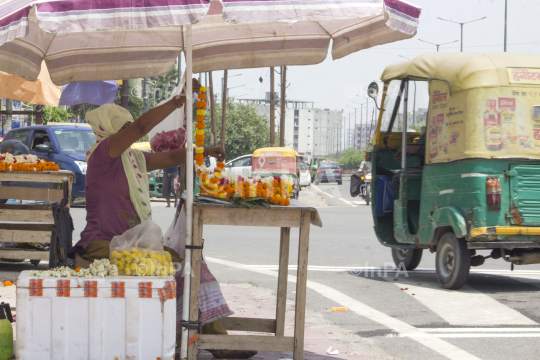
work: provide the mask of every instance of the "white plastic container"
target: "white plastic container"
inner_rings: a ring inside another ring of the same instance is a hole
[[[132,277],[128,276],[97,278],[28,278],[28,271],[22,271],[17,282],[17,328],[16,355],[19,360],[53,359],[58,360],[98,360],[169,360],[174,359],[176,333],[176,284],[173,277]]]

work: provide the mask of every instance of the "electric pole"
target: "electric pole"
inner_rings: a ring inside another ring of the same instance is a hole
[[[286,66],[282,66],[281,69],[281,96],[280,103],[281,107],[280,130],[280,146],[283,147],[285,146],[285,122],[286,100]]]
[[[275,146],[275,88],[274,67],[270,67],[270,146],[273,147]]]

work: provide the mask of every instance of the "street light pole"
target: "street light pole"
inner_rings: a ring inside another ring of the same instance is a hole
[[[453,23],[458,24],[461,26],[461,38],[460,51],[463,52],[463,26],[466,24],[473,22],[479,21],[484,19],[488,17],[485,17],[462,23],[438,17],[438,19],[449,22]]]
[[[454,43],[459,41],[457,40],[454,41],[441,44],[432,43],[421,39],[418,39],[419,41],[427,43],[433,45],[437,47],[437,52],[439,52],[439,48],[440,46],[449,44]]]
[[[505,0],[505,11],[504,28],[504,52],[508,51],[507,50],[507,0]]]

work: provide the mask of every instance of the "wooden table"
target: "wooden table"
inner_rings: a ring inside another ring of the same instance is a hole
[[[198,340],[188,348],[188,359],[196,360],[198,349],[256,350],[261,351],[282,351],[293,352],[295,360],[303,359],[306,296],[309,239],[310,224],[322,227],[322,223],[316,209],[308,206],[298,201],[291,201],[291,205],[286,207],[278,206],[271,206],[271,208],[257,207],[249,210],[228,205],[201,203],[194,203],[193,222],[193,246],[202,246],[203,225],[281,227],[276,312],[276,319],[262,319],[233,317],[221,319],[226,330],[271,333],[275,336],[213,335],[205,335],[201,334]],[[284,337],[289,255],[290,227],[299,227],[298,271],[297,271],[294,337]],[[192,271],[190,303],[190,321],[197,321],[199,312],[199,293],[201,260],[202,250],[192,250]],[[196,330],[189,330],[189,339],[193,338],[197,334]]]
[[[71,196],[72,185],[75,181],[75,173],[68,171],[20,172],[0,172],[0,183],[10,182],[12,186],[0,186],[0,199],[32,200],[32,201],[59,202],[63,199],[64,193],[63,186],[63,179],[67,180],[68,196]],[[53,215],[50,205],[12,205],[0,204],[0,242],[23,242],[50,243],[54,222]],[[14,260],[49,260],[49,251],[37,251],[29,249],[11,248],[1,247],[0,252],[0,258]],[[59,184],[58,189],[52,189],[40,187],[22,186],[18,186],[17,182],[30,183],[48,183]]]

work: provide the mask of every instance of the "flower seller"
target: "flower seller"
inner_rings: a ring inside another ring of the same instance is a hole
[[[85,191],[86,195],[87,224],[81,235],[81,239],[71,250],[75,252],[75,266],[86,268],[96,259],[108,259],[110,254],[110,242],[114,236],[119,235],[150,218],[152,214],[150,202],[147,171],[175,167],[186,163],[186,148],[158,153],[147,153],[131,149],[131,145],[144,136],[175,110],[184,107],[186,100],[185,94],[181,94],[145,113],[134,121],[129,111],[115,104],[107,104],[87,113],[86,119],[91,126],[96,136],[96,141],[86,154],[87,168]],[[217,358],[247,358],[253,356],[256,352],[218,350],[213,352]],[[208,334],[227,334],[219,321],[214,321],[204,326],[203,331]],[[206,148],[205,156],[211,156],[224,160],[226,153],[221,147]],[[183,261],[175,251],[169,248],[164,248],[171,253],[172,261],[178,263]],[[201,86],[197,80],[193,78],[193,91],[198,93]]]

